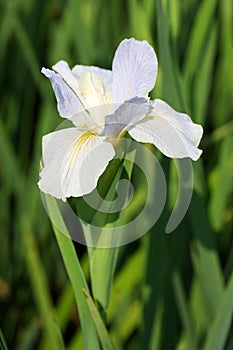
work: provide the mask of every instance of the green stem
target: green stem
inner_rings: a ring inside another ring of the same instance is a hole
[[[84,287],[87,291],[88,289],[87,283],[85,278],[79,261],[72,241],[69,237],[69,234],[61,216],[59,209],[56,203],[55,199],[50,196],[46,196],[46,200],[49,212],[52,218],[56,217],[56,222],[60,221],[61,226],[64,233],[62,233],[54,226],[53,228],[68,275],[74,290],[74,293],[78,309],[81,326],[83,335],[84,345],[84,349],[89,350],[100,349],[97,334],[84,296],[82,290]]]

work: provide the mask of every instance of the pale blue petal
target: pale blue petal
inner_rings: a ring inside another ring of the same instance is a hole
[[[145,41],[138,41],[133,38],[129,39],[126,39],[121,42],[116,51],[113,61],[113,65],[112,69],[113,73],[113,102],[120,103],[137,96],[140,97],[146,97],[153,88],[155,84],[157,73],[157,68],[158,64],[156,55],[152,47]]]
[[[41,72],[45,75],[45,76],[49,78],[53,87],[54,91],[57,101],[57,106],[59,113],[63,118],[67,118],[71,120],[79,113],[84,110],[78,98],[68,85],[64,81],[61,76],[50,70],[43,67]]]
[[[82,100],[81,99],[78,80],[76,79],[71,70],[69,67],[68,63],[65,61],[61,60],[51,67],[61,76],[66,83],[73,91],[80,100]]]

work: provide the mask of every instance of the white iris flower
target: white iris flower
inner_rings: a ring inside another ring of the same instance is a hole
[[[115,155],[113,138],[121,138],[126,130],[133,139],[139,142],[152,143],[164,154],[169,157],[176,158],[189,157],[196,161],[203,152],[197,148],[202,136],[203,130],[201,126],[193,123],[188,115],[177,112],[162,100],[149,101],[148,93],[153,89],[156,79],[158,65],[156,55],[152,47],[145,41],[138,41],[132,38],[122,41],[117,49],[113,60],[112,71],[92,66],[77,65],[71,70],[65,61],[60,61],[53,67],[54,71],[43,68],[42,73],[50,79],[56,96],[59,114],[73,123],[74,127],[59,130],[44,136],[42,145],[43,151],[43,169],[40,173],[39,187],[43,192],[64,200],[69,196],[78,197],[89,193],[96,187],[99,178]]]

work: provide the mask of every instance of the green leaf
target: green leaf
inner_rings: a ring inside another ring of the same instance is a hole
[[[192,321],[190,313],[185,296],[185,294],[180,275],[178,272],[174,272],[173,279],[173,284],[177,301],[177,303],[179,310],[184,329],[186,334],[190,350],[194,350],[198,349],[196,339],[195,333],[193,327]]]
[[[67,272],[74,290],[74,293],[77,305],[83,334],[84,344],[84,348],[88,350],[99,349],[99,344],[96,332],[86,302],[85,298],[82,292],[82,288],[88,289],[87,283],[86,281],[71,238],[69,238],[69,234],[65,225],[55,199],[47,194],[46,197],[46,201],[52,222],[56,217],[56,222],[59,222],[59,227],[63,227],[62,228],[63,233],[58,230],[56,226],[53,226],[54,231],[62,256]]]
[[[162,97],[170,103],[173,107],[178,109],[183,108],[187,108],[183,90],[181,88],[181,80],[180,73],[178,69],[177,62],[173,56],[170,43],[170,35],[169,31],[170,23],[168,19],[169,17],[168,10],[166,5],[166,1],[158,0],[157,3],[157,21],[159,41],[159,52],[160,66],[162,69]]]
[[[210,30],[208,34],[208,40],[206,43],[206,48],[203,54],[201,61],[198,66],[199,74],[196,74],[194,78],[194,86],[192,99],[192,103],[193,117],[195,118],[195,122],[203,124],[206,118],[207,114],[208,100],[209,96],[212,86],[212,80],[213,68],[215,61],[216,49],[217,45],[217,26],[214,21]]]
[[[108,307],[113,278],[119,249],[118,247],[108,248],[96,248],[88,247],[88,250],[90,262],[90,270],[91,274],[92,290],[94,298],[99,304],[100,308],[102,310],[104,318]],[[100,182],[103,186],[102,193],[104,193],[104,198],[111,202],[114,199],[116,191],[116,185],[126,171],[126,177],[130,179],[133,166],[133,162],[129,162],[122,160],[120,163],[116,162],[114,166],[106,171]],[[103,219],[101,227],[105,228],[110,227],[116,223],[120,226],[123,224],[125,220],[125,212],[124,210],[119,213],[113,214],[102,214]],[[113,221],[113,224],[109,222],[109,218],[113,217],[117,218],[117,221]],[[83,225],[84,234],[90,228]],[[102,238],[106,241],[106,235],[100,236],[100,242]],[[92,223],[97,219],[94,216]],[[120,228],[119,226],[119,237],[121,237],[120,232]],[[127,192],[125,195],[125,199],[127,199]],[[101,213],[101,203],[99,209]],[[109,246],[111,246],[111,242],[109,242]],[[132,150],[132,157],[134,154]],[[111,179],[111,182],[108,180]],[[106,179],[106,181],[102,180]]]
[[[210,315],[213,316],[217,310],[222,297],[224,282],[223,275],[216,247],[210,229],[208,219],[206,215],[206,209],[205,198],[196,192],[195,191],[190,205],[189,212],[191,219],[193,234],[195,239],[192,248],[192,255],[194,267],[201,284],[205,298],[206,304],[208,307]]]
[[[207,203],[205,194],[206,190],[204,179],[202,175],[202,169],[200,161],[199,163],[193,163],[195,186],[193,196],[190,204],[189,211],[194,239],[191,250],[191,254],[195,271],[200,283],[207,310],[207,314],[210,320],[214,316],[222,297],[224,282],[224,278],[218,254],[217,246],[210,228],[208,217],[206,214]]]
[[[114,281],[111,301],[109,307],[109,317],[111,321],[114,317],[114,315],[118,309],[118,303],[122,301],[123,302],[127,297],[127,295],[132,295],[134,290],[139,283],[142,282],[145,265],[145,250],[140,247],[134,254],[130,256],[130,257],[122,268],[118,273]]]
[[[146,13],[146,9],[144,5],[136,0],[131,0],[129,1],[130,11],[130,15],[131,29],[133,36],[134,36],[139,40],[146,40],[151,44],[153,43],[150,26],[150,21],[149,23],[148,17]],[[140,23],[140,26],[137,24]]]
[[[205,298],[201,284],[199,279],[195,276],[193,276],[192,280],[192,284],[190,288],[189,295],[189,299],[188,304],[190,312],[192,316],[194,330],[198,340],[202,339],[204,335],[205,335],[210,323],[211,317],[208,309],[208,305],[206,303]]]
[[[168,5],[170,22],[171,26],[171,35],[174,40],[177,40],[180,32],[181,27],[181,12],[182,6],[180,1],[178,0],[168,0]]]
[[[0,327],[0,349],[3,350],[8,350],[8,349],[4,336],[2,331]]]
[[[119,248],[97,248],[88,246],[88,251],[90,266],[90,271],[92,288],[92,292],[95,300],[97,300],[105,318],[105,314],[109,303],[111,289],[118,253]],[[123,169],[122,163],[117,161],[112,163],[100,180],[99,184],[99,188],[102,198],[106,198],[110,201],[114,198],[116,186],[116,184],[119,180]],[[97,225],[104,228],[108,219],[109,215],[101,212],[101,202],[99,203],[100,213],[92,210],[92,214],[91,224],[99,223]],[[84,233],[89,232],[89,226],[82,225]]]
[[[228,202],[233,192],[233,174],[232,170],[233,166],[233,156],[232,152],[233,146],[233,134],[227,136],[222,142],[220,149],[218,165],[216,169],[216,180],[213,185],[211,191],[211,199],[209,207],[211,222],[216,230],[220,230],[225,224],[224,219],[224,212],[227,206]],[[224,187],[223,184],[223,179],[224,181]]]
[[[25,256],[30,279],[35,298],[42,320],[43,329],[45,337],[44,342],[47,345],[51,348],[61,349],[61,344],[56,330],[54,326],[54,316],[52,311],[53,307],[52,301],[50,296],[46,278],[42,265],[37,246],[34,236],[28,224],[27,220],[22,218],[23,236],[23,240],[25,252]]]
[[[205,51],[205,46],[208,39],[209,41],[208,34],[209,28],[212,22],[216,7],[217,3],[217,0],[206,0],[201,3],[198,9],[198,13],[197,13],[190,37],[188,45],[186,52],[184,66],[184,74],[185,80],[187,87],[190,86],[190,81],[203,59],[203,54]]]
[[[205,343],[202,350],[223,350],[225,345],[228,333],[230,329],[233,315],[233,271],[231,277],[227,286],[224,292],[220,303],[218,308],[214,319],[209,329]]]
[[[91,297],[85,288],[82,289],[82,290],[85,296],[87,304],[98,334],[100,341],[103,350],[114,350],[114,347],[109,336],[108,332],[100,315],[96,306]]]
[[[70,314],[75,304],[74,292],[71,284],[69,282],[65,287],[61,294],[57,303],[56,312],[56,318],[60,328],[63,330],[61,331],[65,330],[69,322],[70,316]]]

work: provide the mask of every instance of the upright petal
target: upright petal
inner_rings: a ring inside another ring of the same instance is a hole
[[[133,38],[129,39],[126,39],[122,41],[116,51],[113,61],[113,101],[119,103],[137,96],[140,97],[147,97],[148,93],[152,90],[155,84],[157,72],[157,67],[158,65],[156,55],[152,47],[145,41],[138,41]]]
[[[94,66],[87,66],[81,65],[77,65],[73,67],[72,72],[79,82],[85,72],[95,73],[101,80],[103,84],[105,92],[106,93],[111,97],[112,87],[112,71],[110,70],[104,69]]]
[[[78,98],[75,94],[60,76],[54,72],[48,69],[44,68],[42,68],[41,72],[48,78],[49,78],[53,87],[54,91],[57,101],[57,106],[59,113],[62,117],[67,118],[71,120],[79,113],[83,110],[83,108]]]
[[[90,133],[85,133],[81,132],[75,128],[69,128],[57,131],[43,137],[43,159],[44,167],[40,174],[40,180],[38,183],[39,188],[45,193],[50,194],[56,198],[65,200],[69,196],[77,197],[89,193],[96,187],[99,176],[103,173],[109,162],[114,157],[115,153],[112,145],[103,137],[97,136]]]
[[[86,70],[79,81],[80,91],[83,98],[83,102],[86,108],[89,112],[92,117],[93,121],[95,121],[97,125],[102,126],[104,125],[104,119],[106,114],[110,113],[111,109],[111,103],[110,97],[105,90],[103,83],[99,76],[95,72],[91,72]]]
[[[176,112],[176,111],[163,101],[159,100],[154,100],[153,109],[148,117],[145,118],[132,128],[129,133],[136,141],[141,142],[152,143],[163,153],[167,156],[173,158],[182,158],[189,157],[196,161],[199,158],[202,152],[201,150],[197,148],[203,133],[203,130],[201,126],[193,123],[188,115]]]

